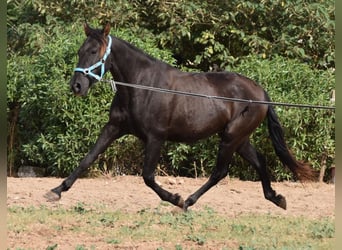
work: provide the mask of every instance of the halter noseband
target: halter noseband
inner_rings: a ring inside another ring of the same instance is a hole
[[[81,72],[86,75],[88,75],[94,78],[99,81],[101,80],[105,73],[105,62],[111,51],[112,39],[110,35],[108,35],[108,44],[104,55],[102,59],[96,63],[91,66],[87,68],[80,68],[78,67],[73,70],[76,72]],[[92,72],[94,70],[99,67],[101,67],[101,74],[100,76]]]

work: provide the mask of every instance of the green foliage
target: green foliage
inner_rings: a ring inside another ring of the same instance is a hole
[[[312,66],[321,68],[334,67],[334,36],[335,32],[334,1],[287,1],[280,0],[266,1],[202,1],[198,0],[190,1],[184,0],[176,1],[150,0],[148,1],[139,1],[139,15],[140,25],[154,31],[159,38],[161,45],[165,48],[172,48],[189,66],[194,65],[202,70],[207,70],[215,63],[223,68],[228,65],[236,63],[241,57],[251,54],[261,55],[265,58],[270,58],[274,53],[291,58],[297,58],[305,62],[309,62]]]
[[[58,244],[54,244],[54,245],[49,246],[45,249],[48,250],[53,250],[58,249]]]
[[[97,84],[86,98],[75,98],[69,91],[68,83],[77,59],[77,51],[84,38],[82,23],[87,20],[94,27],[109,21],[113,26],[112,33],[132,43],[153,56],[173,64],[176,57],[180,67],[187,70],[209,70],[216,65],[226,70],[238,72],[258,81],[267,91],[274,101],[281,102],[330,105],[330,93],[334,86],[334,62],[335,10],[333,1],[240,1],[158,0],[136,1],[121,0],[117,1],[56,1],[27,1],[7,0],[8,54],[7,74],[9,139],[10,143],[9,156],[10,168],[26,164],[47,167],[49,175],[64,176],[71,172],[93,144],[108,118],[108,111],[113,94],[109,86]],[[335,112],[328,111],[275,107],[283,126],[288,144],[297,158],[310,161],[318,170],[326,157],[328,166],[334,162]],[[208,175],[216,161],[218,138],[214,137],[192,145],[167,143],[161,155],[160,167],[165,173],[192,176]],[[107,174],[140,174],[142,162],[142,144],[133,136],[126,136],[114,142],[95,164],[95,169]],[[262,125],[252,136],[253,143],[259,150],[267,155],[267,162],[275,179],[280,180],[291,178],[276,158],[268,136],[266,126]],[[244,179],[257,179],[255,171],[238,157],[234,157],[230,175]]]
[[[48,1],[38,0],[33,2],[8,0],[8,26],[14,27],[19,23],[31,23],[35,22],[48,24],[51,15],[64,23],[69,24],[85,21],[100,20],[100,23],[110,22],[114,27],[126,27],[138,32],[145,28],[153,32],[158,38],[160,47],[171,50],[178,58],[182,66],[194,67],[203,70],[207,70],[215,64],[223,68],[239,61],[241,57],[251,54],[256,54],[270,59],[275,53],[290,58],[296,58],[303,62],[309,63],[312,67],[325,68],[334,67],[335,51],[335,4],[334,0],[320,1],[285,1],[281,0],[263,1],[228,1],[174,0],[166,1],[162,0],[132,1],[125,0],[113,1],[80,1],[54,0]],[[14,38],[10,28],[9,34]],[[20,43],[21,39],[15,39]]]
[[[214,136],[206,140],[202,140],[194,144],[174,143],[167,143],[163,152],[163,155],[168,155],[168,161],[163,162],[168,169],[173,169],[173,174],[183,176],[192,176],[196,177],[201,176],[206,176],[211,173],[211,169],[215,166],[219,140],[217,136]]]
[[[63,159],[61,150],[62,144],[53,143],[62,139],[60,135],[65,132],[66,128],[77,125],[73,122],[70,123],[70,118],[77,107],[73,106],[74,110],[70,109],[68,103],[72,100],[65,80],[71,75],[73,69],[68,66],[74,64],[75,60],[76,45],[77,41],[67,34],[62,31],[61,25],[59,29],[55,28],[52,33],[40,27],[41,32],[30,34],[36,38],[29,38],[37,43],[30,43],[26,45],[31,55],[23,55],[15,52],[8,58],[8,96],[9,106],[13,103],[17,103],[21,106],[20,111],[18,125],[20,144],[18,147],[18,160],[37,165],[48,166],[52,166],[49,162],[63,163]],[[70,152],[78,147],[76,142],[75,145],[71,139],[63,150],[68,152],[68,147],[70,144]],[[61,38],[54,43],[46,43],[53,37]],[[78,154],[76,150],[71,157],[65,159],[74,163],[72,158]],[[69,32],[77,33],[75,29],[71,28]],[[38,41],[45,41],[38,45]],[[58,158],[56,154],[60,154]]]

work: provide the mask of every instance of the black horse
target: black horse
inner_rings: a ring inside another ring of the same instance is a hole
[[[185,210],[192,205],[207,191],[228,174],[228,168],[234,152],[238,153],[254,167],[260,176],[265,198],[271,201],[281,208],[286,209],[286,201],[284,197],[273,190],[266,169],[265,159],[251,144],[249,140],[250,135],[260,124],[267,117],[270,136],[276,153],[282,163],[292,171],[295,177],[301,180],[312,179],[314,173],[310,166],[296,160],[287,148],[284,138],[282,128],[273,108],[269,105],[250,103],[229,102],[222,100],[210,99],[161,93],[124,86],[117,86],[117,91],[111,105],[108,122],[103,128],[101,133],[94,146],[77,167],[59,186],[51,190],[45,197],[49,200],[57,200],[61,198],[61,193],[68,190],[78,178],[114,140],[126,134],[132,134],[141,139],[145,147],[145,155],[142,175],[145,183],[157,193],[161,199],[169,202]],[[185,73],[163,62],[151,57],[125,41],[109,35],[111,25],[107,24],[103,29],[92,29],[85,23],[84,28],[87,38],[78,52],[79,62],[70,83],[71,88],[75,95],[85,96],[89,88],[96,82],[100,80],[106,71],[110,71],[114,79],[123,82],[167,89],[209,95],[260,101],[270,101],[266,92],[254,81],[237,73],[225,72],[191,73]],[[208,137],[216,133],[220,136],[220,140],[216,166],[207,182],[184,201],[180,195],[171,193],[165,190],[156,183],[154,174],[160,155],[161,147],[166,140],[180,142],[194,142],[200,139]]]

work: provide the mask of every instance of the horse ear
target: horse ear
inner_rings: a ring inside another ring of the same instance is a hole
[[[110,28],[110,24],[108,21],[103,29],[103,34],[106,36],[108,36],[110,32],[111,26]]]
[[[91,29],[87,22],[85,22],[84,25],[84,29],[86,36],[89,36],[91,31]]]

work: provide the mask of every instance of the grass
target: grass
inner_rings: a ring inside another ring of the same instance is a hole
[[[190,211],[185,213],[173,213],[164,211],[165,203],[156,209],[145,209],[135,213],[126,213],[122,211],[111,211],[105,207],[89,208],[83,204],[77,204],[74,208],[66,210],[62,208],[50,209],[43,207],[8,207],[8,230],[10,237],[17,238],[18,242],[15,246],[9,249],[26,250],[31,248],[22,248],[23,244],[20,240],[27,241],[32,233],[37,231],[37,228],[44,227],[40,232],[41,241],[43,245],[40,249],[65,249],[63,243],[67,239],[73,239],[69,249],[109,249],[113,247],[127,246],[127,242],[150,249],[223,249],[239,249],[243,250],[264,249],[333,249],[335,237],[334,219],[330,218],[312,219],[301,217],[284,217],[280,216],[248,214],[231,218],[218,214],[211,207],[199,212]]]

